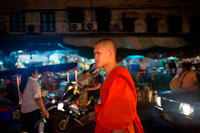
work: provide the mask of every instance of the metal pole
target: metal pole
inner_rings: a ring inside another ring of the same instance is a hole
[[[22,95],[20,91],[19,85],[20,83],[19,82],[19,78],[20,77],[16,76],[17,86],[18,91],[19,103],[23,102],[22,101]]]
[[[75,80],[77,83],[77,70],[75,70]]]
[[[69,71],[67,74],[67,81],[69,84],[70,79],[69,81]]]

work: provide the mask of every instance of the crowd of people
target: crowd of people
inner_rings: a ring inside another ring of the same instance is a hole
[[[92,97],[94,98],[95,114],[95,118],[94,118],[96,122],[95,133],[142,133],[144,132],[141,124],[140,119],[137,113],[137,97],[135,87],[132,76],[126,68],[117,65],[116,58],[116,45],[114,41],[109,39],[103,39],[98,41],[95,45],[94,50],[94,55],[95,63],[91,64],[89,69],[90,77],[92,77],[87,85],[81,87],[88,92],[88,100]],[[55,93],[56,87],[47,74],[42,74],[41,79],[41,85],[37,80],[39,74],[38,70],[34,67],[30,67],[23,76],[21,86],[20,84],[19,88],[12,82],[12,77],[5,77],[4,80],[5,91],[0,93],[0,105],[4,104],[8,106],[19,105],[19,89],[22,94],[21,117],[22,127],[21,132],[38,132],[39,125],[38,121],[40,120],[42,114],[45,118],[49,118],[49,114],[45,108],[44,103],[42,99],[41,88],[43,88],[50,93]],[[191,62],[183,62],[176,70],[176,74],[170,84],[171,89],[176,89],[180,88],[188,90],[194,90],[198,88],[198,81],[195,72],[193,72],[193,66]],[[103,76],[99,72],[100,67],[104,70],[106,75],[105,82]]]
[[[116,57],[116,45],[112,40],[108,39],[104,39],[97,42],[94,49],[95,59],[95,63],[90,65],[89,73],[92,78],[89,83],[84,89],[88,92],[88,99],[93,96],[95,100],[95,116],[96,126],[95,131],[96,133],[119,132],[143,132],[139,117],[138,117],[136,108],[137,104],[135,87],[132,78],[130,74],[126,68],[117,66]],[[43,102],[41,93],[41,85],[52,94],[56,88],[50,81],[48,75],[42,75],[41,82],[42,80],[42,84],[40,84],[37,80],[39,74],[38,70],[34,67],[30,67],[23,75],[22,82],[19,88],[10,81],[9,77],[4,79],[6,86],[6,91],[2,95],[11,100],[15,101],[15,103],[10,103],[6,105],[17,105],[19,101],[19,97],[14,97],[13,94],[18,94],[19,89],[20,87],[20,94],[22,94],[21,117],[22,126],[21,131],[24,132],[38,132],[39,126],[38,122],[41,118],[42,114],[45,118],[49,118],[49,114],[46,110]],[[106,73],[106,79],[105,82],[103,76],[99,72],[99,68],[103,68]]]
[[[182,62],[182,64],[181,62],[178,70],[177,73],[171,81],[170,84],[170,88],[173,89],[178,89],[182,88],[180,89],[190,90],[194,90],[198,89],[198,82],[196,74],[193,70],[193,66],[192,62]]]

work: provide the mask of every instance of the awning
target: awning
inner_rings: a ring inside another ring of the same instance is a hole
[[[55,50],[64,49],[61,44],[62,44],[62,36],[56,35],[37,35],[33,36],[4,36],[0,37],[0,43],[1,45],[0,50],[4,52],[7,56],[11,51],[23,50],[30,51],[36,50],[37,51],[42,51]]]
[[[188,47],[191,45],[184,38],[180,37],[145,37],[137,36],[139,37],[127,36],[78,36],[63,36],[63,44],[67,47],[69,47],[79,49],[79,55],[84,56],[89,58],[93,58],[93,50],[95,43],[99,40],[103,38],[108,38],[114,40],[117,46],[118,56],[123,57],[125,57],[129,55],[142,55],[147,56],[153,58],[161,58],[165,57],[179,54],[178,50],[182,50],[184,47]]]
[[[200,37],[196,36],[197,37],[190,37],[186,38],[182,37],[162,36],[136,36],[114,35],[70,35],[34,35],[30,36],[12,36],[0,37],[0,43],[1,45],[0,50],[4,52],[7,56],[11,51],[23,50],[28,51],[39,51],[62,50],[68,50],[70,49],[78,51],[78,55],[89,58],[94,58],[93,50],[95,43],[99,40],[103,38],[107,38],[111,39],[115,41],[117,46],[117,56],[123,58],[129,55],[142,55],[153,58],[162,58],[172,56],[184,57],[184,58],[188,57],[192,57],[196,56],[200,54],[200,47],[198,47],[200,43]]]
[[[68,71],[75,69],[77,69],[77,63],[68,63],[66,64],[56,64],[52,65],[40,66],[36,67],[39,73],[42,73],[48,71],[53,72]],[[7,76],[12,76],[16,74],[25,75],[27,75],[29,73],[30,69],[31,68],[19,68],[17,69],[13,69],[4,71],[0,71],[0,78]]]
[[[77,47],[81,47],[85,46],[90,47],[94,47],[95,43],[99,40],[103,38],[109,38],[115,41],[116,44],[118,48],[124,48],[138,50],[142,50],[156,46],[171,48],[176,48],[181,47],[186,45],[190,45],[182,38],[178,37],[106,37],[108,36],[102,37],[80,37],[82,36],[76,37],[71,37],[73,36],[68,37],[64,36],[66,37],[63,37],[63,43],[66,44],[70,44]]]

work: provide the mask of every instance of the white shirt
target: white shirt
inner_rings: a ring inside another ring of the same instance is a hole
[[[37,109],[39,109],[39,107],[35,99],[36,98],[42,97],[41,96],[41,87],[37,80],[31,77],[30,76],[26,85],[26,87],[23,93],[22,104],[21,112],[24,113],[28,113],[33,111]]]

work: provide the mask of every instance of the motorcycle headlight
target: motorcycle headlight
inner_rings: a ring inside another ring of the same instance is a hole
[[[50,101],[53,103],[55,103],[55,100]]]
[[[161,107],[161,97],[159,95],[156,100],[156,104]]]
[[[190,106],[190,104],[182,103],[181,102],[179,109],[181,114],[183,114],[187,116],[193,115],[192,114],[194,110],[193,107]]]
[[[63,103],[58,103],[57,109],[63,111],[64,111],[64,107],[63,109],[64,105]]]
[[[70,86],[69,85],[68,90],[70,90],[74,87],[72,86]]]

